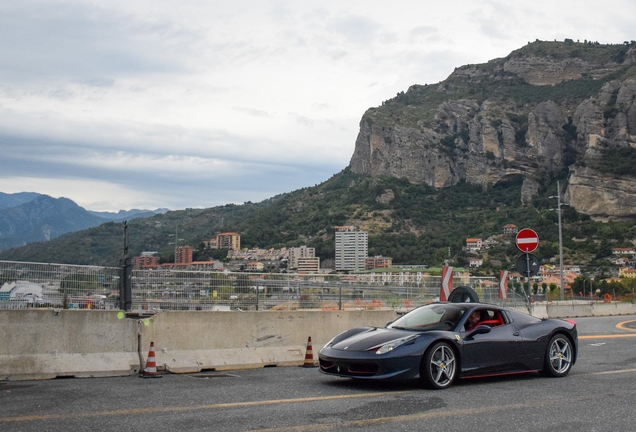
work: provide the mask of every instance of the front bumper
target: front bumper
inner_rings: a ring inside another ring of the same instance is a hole
[[[381,380],[403,380],[418,377],[421,358],[421,354],[404,349],[399,349],[395,352],[379,355],[374,352],[362,352],[335,350],[328,347],[320,350],[319,356],[320,372],[330,375],[360,379]]]

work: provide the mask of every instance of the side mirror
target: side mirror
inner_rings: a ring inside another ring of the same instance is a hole
[[[469,332],[466,336],[467,339],[472,338],[474,335],[479,334],[485,334],[490,333],[491,329],[492,328],[486,325],[479,325]]]

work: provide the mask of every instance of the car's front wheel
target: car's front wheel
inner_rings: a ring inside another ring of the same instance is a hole
[[[571,368],[573,359],[573,350],[572,345],[569,339],[563,335],[558,334],[551,338],[546,350],[544,364],[543,374],[547,376],[556,377],[562,377],[568,374]]]
[[[424,386],[434,389],[443,389],[449,387],[455,379],[457,371],[457,359],[455,353],[449,344],[445,342],[438,342],[429,348],[426,352],[422,360],[420,367],[420,378]]]

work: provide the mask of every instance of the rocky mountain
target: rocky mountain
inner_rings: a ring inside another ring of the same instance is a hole
[[[91,214],[68,198],[53,198],[47,195],[38,195],[35,199],[13,207],[0,209],[0,251],[33,242],[47,241],[69,232],[77,231],[103,224],[105,220]]]
[[[30,192],[12,194],[0,193],[0,251],[24,245],[28,243],[48,241],[67,233],[78,231],[97,226],[109,221],[118,222],[165,213],[168,209],[146,210],[134,210],[114,212],[95,212],[86,210],[67,198],[56,199],[46,195]]]
[[[568,179],[563,201],[580,212],[598,220],[616,220],[636,217],[636,148],[636,41],[613,45],[567,40],[563,42],[533,42],[503,58],[481,64],[458,67],[445,81],[432,85],[415,85],[378,107],[369,109],[362,118],[354,152],[349,166],[353,173],[404,178],[414,184],[425,184],[439,189],[465,182],[486,188],[520,178],[523,183],[521,201],[527,204],[556,177],[565,172]]]
[[[24,192],[9,194],[0,192],[0,209],[14,207],[32,201],[42,194],[31,192]]]

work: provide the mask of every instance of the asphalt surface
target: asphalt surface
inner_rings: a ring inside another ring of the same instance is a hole
[[[330,377],[319,373],[317,368],[288,367],[185,375],[165,375],[156,380],[136,377],[9,382],[0,382],[0,431],[142,431],[147,432],[188,430],[225,431],[271,430],[276,431],[364,430],[369,431],[442,431],[461,430],[484,431],[636,431],[633,407],[636,391],[636,316],[576,319],[579,332],[579,359],[567,377],[558,379],[529,374],[504,377],[461,380],[445,391],[422,390],[416,381],[401,384],[371,383]]]

